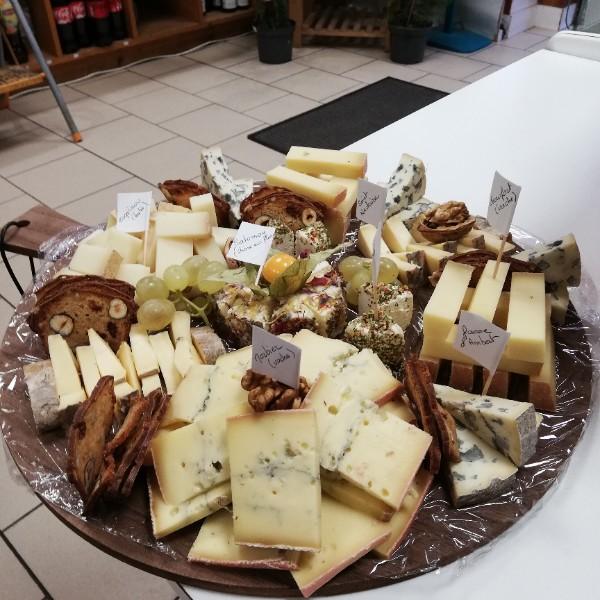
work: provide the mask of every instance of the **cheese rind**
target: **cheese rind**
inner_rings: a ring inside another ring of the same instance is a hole
[[[321,497],[317,426],[315,414],[312,410],[293,410],[273,411],[230,418],[227,425],[227,442],[229,453],[234,521],[234,536],[236,543],[254,546],[301,550],[318,550],[320,546],[320,513]]]
[[[362,178],[366,174],[367,166],[367,154],[356,152],[294,146],[291,146],[286,157],[286,167],[303,173],[316,174],[327,174],[340,177],[353,178]]]
[[[115,385],[126,381],[126,373],[125,369],[106,341],[93,329],[88,329],[88,335],[89,341],[95,357],[99,372],[101,376],[113,376]]]

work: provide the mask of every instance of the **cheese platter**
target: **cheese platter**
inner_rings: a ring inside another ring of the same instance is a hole
[[[48,506],[80,535],[128,562],[178,581],[236,593],[275,596],[333,594],[382,586],[432,570],[466,556],[498,537],[535,505],[557,479],[583,431],[592,403],[591,379],[596,370],[586,336],[591,309],[570,304],[582,280],[576,239],[570,234],[548,245],[513,227],[507,240],[461,202],[438,204],[426,198],[425,164],[405,154],[388,182],[384,221],[378,226],[358,221],[353,212],[367,168],[367,156],[360,153],[293,147],[284,164],[265,173],[265,181],[234,180],[218,147],[201,152],[202,183],[168,180],[158,186],[165,198],[152,204],[144,231],[120,231],[120,215],[114,210],[100,228],[74,228],[48,243],[46,267],[18,306],[4,339],[0,402],[2,433],[20,471]],[[456,348],[460,311],[471,312],[511,335],[493,373]],[[298,383],[295,387],[253,369],[253,331],[258,326],[301,352]],[[260,266],[232,257],[240,221],[272,232]]]

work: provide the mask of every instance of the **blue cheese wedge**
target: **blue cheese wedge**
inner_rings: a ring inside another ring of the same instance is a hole
[[[394,213],[388,213],[387,216],[397,215],[397,216],[404,224],[409,231],[414,231],[413,226],[419,216],[431,209],[438,207],[440,205],[424,197],[414,202],[405,208],[399,210]]]
[[[411,322],[413,311],[413,295],[408,287],[392,284],[378,283],[376,286],[377,294],[377,298],[374,297],[374,287],[372,283],[364,283],[359,290],[358,301],[358,308],[359,314],[363,314],[372,311],[376,305],[397,324],[405,330]]]
[[[518,466],[525,464],[535,453],[538,439],[534,406],[529,403],[488,396],[482,396],[469,393],[449,387],[435,384],[436,396],[444,408],[448,410],[452,416],[478,436],[510,459]]]
[[[581,262],[579,250],[573,234],[568,234],[562,238],[548,244],[540,244],[532,248],[514,255],[515,259],[533,263],[539,267],[544,274],[547,283],[563,283],[570,287],[579,286],[581,278]]]
[[[419,159],[408,154],[402,154],[399,165],[388,181],[388,194],[386,199],[387,213],[390,216],[408,207],[417,201],[421,199],[424,194],[426,186],[426,175],[424,163]]]
[[[511,461],[478,437],[472,432],[457,422],[456,429],[461,459],[460,463],[449,463],[448,472],[448,478],[453,505],[457,508],[482,503],[495,498],[506,491],[513,485],[517,468]]]

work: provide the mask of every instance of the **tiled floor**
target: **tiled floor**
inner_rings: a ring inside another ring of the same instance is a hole
[[[281,160],[282,155],[246,139],[249,132],[305,111],[387,76],[453,92],[543,47],[552,32],[535,29],[466,57],[429,49],[425,61],[410,67],[391,63],[380,48],[307,47],[295,51],[294,61],[280,66],[265,65],[257,61],[255,41],[251,35],[209,46],[186,55],[147,62],[120,72],[61,87],[85,141],[78,147],[65,139],[67,129],[49,93],[43,92],[14,99],[11,110],[0,111],[0,206],[2,223],[10,220],[37,203],[43,203],[89,225],[99,223],[114,206],[117,192],[153,189],[158,182],[170,178],[194,179],[199,176],[199,149],[218,143],[230,161],[234,177],[257,177]],[[142,598],[171,600],[184,593],[167,582],[116,561],[92,547],[59,523],[20,480],[10,460],[0,452],[0,596],[24,600],[51,597],[63,600]],[[0,332],[5,330],[19,296],[0,266]],[[29,280],[27,259],[16,255],[10,261],[23,282]]]

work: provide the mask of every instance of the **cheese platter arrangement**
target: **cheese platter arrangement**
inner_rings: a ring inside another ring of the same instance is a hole
[[[0,423],[9,450],[30,486],[58,516],[85,538],[124,560],[171,579],[229,592],[273,597],[341,593],[387,585],[446,565],[493,541],[532,508],[556,481],[584,430],[592,402],[592,377],[597,371],[587,337],[596,314],[585,305],[579,251],[572,233],[547,245],[511,225],[521,188],[495,174],[487,219],[470,213],[464,202],[437,203],[427,198],[424,162],[405,153],[385,186],[366,181],[367,157],[362,153],[292,147],[284,164],[268,171],[263,182],[233,179],[219,147],[201,152],[201,183],[172,179],[159,184],[162,200],[149,193],[119,195],[114,209],[99,228],[74,227],[46,245],[47,263],[17,309],[3,341],[0,380]]]

